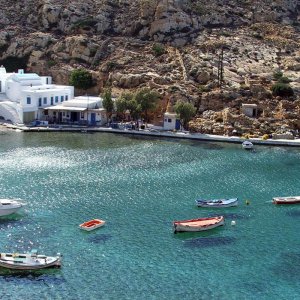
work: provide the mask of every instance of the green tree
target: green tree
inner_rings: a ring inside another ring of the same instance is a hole
[[[153,91],[148,88],[143,88],[139,90],[138,90],[134,98],[136,102],[140,107],[142,113],[144,113],[145,119],[148,123],[148,112],[154,110],[160,97],[159,93],[157,91]]]
[[[119,113],[123,114],[123,118],[125,118],[125,114],[128,109],[129,111],[129,102],[133,99],[133,95],[130,93],[123,93],[116,101],[116,111]]]
[[[175,112],[176,112],[180,119],[181,125],[184,127],[182,128],[188,129],[188,123],[194,116],[196,112],[196,108],[190,103],[179,101],[175,104],[174,108]]]
[[[104,109],[105,107],[108,117],[109,121],[110,119],[114,109],[114,103],[112,99],[112,93],[111,88],[106,88],[102,94],[101,96],[103,100],[102,105]]]
[[[76,69],[71,72],[69,80],[69,83],[76,88],[86,90],[91,87],[93,86],[93,80],[92,76],[90,72],[84,69]]]
[[[141,105],[137,103],[137,102],[134,98],[128,101],[128,109],[132,118],[135,120],[136,120],[140,117],[142,110]]]

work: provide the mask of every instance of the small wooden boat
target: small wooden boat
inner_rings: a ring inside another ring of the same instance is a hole
[[[291,196],[287,197],[274,197],[273,199],[273,203],[276,204],[299,204],[300,202],[300,196]]]
[[[200,207],[208,207],[215,208],[228,207],[237,206],[238,204],[238,198],[233,198],[231,199],[215,199],[211,200],[197,199],[196,202],[197,206]]]
[[[174,229],[174,233],[179,232],[189,231],[192,232],[203,231],[207,230],[212,229],[219,226],[224,225],[224,217],[222,216],[217,216],[215,217],[203,218],[187,220],[178,221],[174,221],[173,224]]]
[[[94,219],[83,223],[79,225],[80,228],[87,231],[90,231],[103,226],[105,223],[105,221],[103,220],[98,219]]]
[[[36,250],[32,250],[32,252],[24,254],[14,253],[0,253],[0,266],[6,268],[10,269],[23,270],[32,270],[48,268],[53,267],[61,267],[61,255],[59,254],[53,257],[49,256],[42,255],[38,255]]]
[[[252,142],[248,141],[244,141],[242,144],[242,147],[247,150],[253,149],[253,145],[254,146]]]
[[[0,216],[4,216],[9,215],[15,213],[25,205],[25,204],[13,199],[0,199]]]

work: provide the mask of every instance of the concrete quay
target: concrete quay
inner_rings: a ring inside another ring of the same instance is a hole
[[[196,133],[192,133],[185,131],[169,132],[171,131],[162,131],[151,129],[130,130],[126,129],[115,129],[108,127],[95,127],[73,126],[57,126],[29,127],[22,125],[18,125],[6,124],[2,123],[2,126],[12,130],[26,132],[72,132],[89,133],[102,132],[127,135],[132,135],[168,138],[185,139],[192,140],[221,142],[232,143],[242,143],[245,139],[245,138],[234,136],[223,136],[206,134]],[[288,139],[270,139],[264,140],[260,138],[249,138],[248,140],[252,142],[255,145],[285,146],[300,147],[300,139],[286,140]]]

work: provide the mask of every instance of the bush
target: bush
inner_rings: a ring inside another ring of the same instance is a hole
[[[279,80],[283,75],[283,72],[281,71],[277,71],[273,73],[273,77],[275,80]]]
[[[56,62],[54,60],[51,60],[47,61],[47,64],[49,68],[50,68],[56,65]]]
[[[165,49],[164,49],[163,45],[159,44],[154,44],[152,48],[153,51],[155,56],[159,56],[165,53]]]
[[[272,93],[274,96],[278,96],[287,97],[295,95],[293,89],[288,84],[282,83],[275,83],[271,88]]]
[[[97,21],[91,17],[90,17],[83,19],[79,19],[79,20],[73,23],[72,28],[72,29],[76,29],[81,28],[88,30],[89,29],[97,24]]]
[[[262,140],[266,140],[269,139],[269,135],[268,134],[264,134],[262,137]]]
[[[287,84],[291,82],[291,80],[287,77],[283,76],[279,78],[278,81],[279,83],[283,83]]]

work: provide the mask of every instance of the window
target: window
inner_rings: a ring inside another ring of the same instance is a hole
[[[65,95],[65,99],[67,102],[68,98],[68,95]]]
[[[38,104],[40,108],[42,105],[42,98],[40,96],[38,99]]]
[[[27,104],[31,104],[31,97],[27,97]]]
[[[61,102],[65,101],[64,100],[64,96],[61,96]]]
[[[43,100],[43,104],[47,104],[47,97],[44,97]]]
[[[59,97],[57,96],[55,96],[55,103],[59,103],[58,102]]]
[[[56,116],[56,111],[53,111],[53,115]]]
[[[168,122],[171,123],[172,121],[172,119],[168,119]]]

